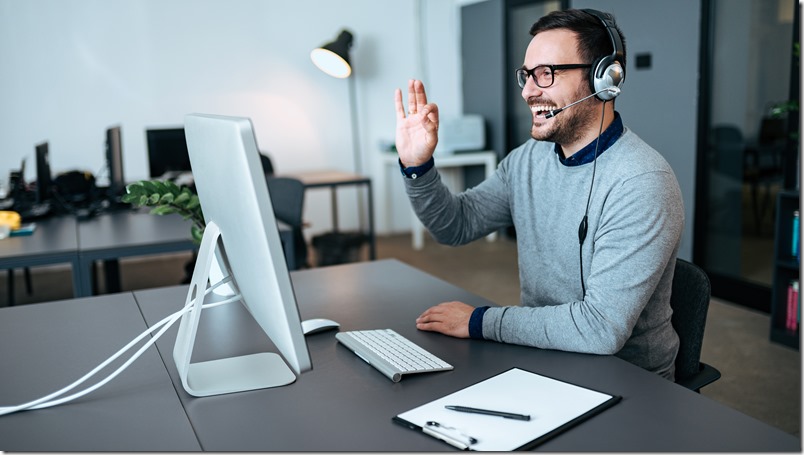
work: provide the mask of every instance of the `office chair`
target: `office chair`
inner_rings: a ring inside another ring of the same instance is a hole
[[[701,351],[708,308],[710,300],[711,288],[709,278],[701,268],[694,264],[677,258],[676,262],[670,303],[673,311],[672,324],[680,339],[680,344],[675,363],[675,374],[677,383],[689,389],[700,393],[701,388],[719,379],[721,375],[717,369],[700,361]]]
[[[298,179],[286,177],[267,177],[266,179],[275,215],[277,219],[291,226],[293,233],[296,268],[309,268],[308,253],[306,242],[302,230],[304,224],[302,220],[305,189],[303,183]]]
[[[272,162],[270,158],[266,152],[260,151],[260,157],[261,163],[265,176],[269,177],[274,175],[274,168]]]

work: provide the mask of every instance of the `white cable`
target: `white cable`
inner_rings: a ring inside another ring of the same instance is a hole
[[[154,326],[165,325],[157,334],[137,351],[127,362],[122,365],[115,371],[98,383],[72,395],[56,400],[25,408],[26,409],[39,409],[54,406],[68,402],[86,395],[99,388],[112,380],[128,367],[132,363],[142,355],[146,349],[152,345],[186,312],[192,311],[192,307],[186,307],[181,310],[166,318],[162,321]],[[205,305],[202,306],[202,310],[239,300],[239,295],[226,300]],[[167,324],[164,322],[168,319],[170,319]],[[98,370],[103,367],[99,367],[95,369]],[[87,378],[92,376],[88,374]]]
[[[193,300],[186,305],[186,306],[150,327],[130,342],[123,348],[78,380],[60,390],[35,400],[16,406],[0,407],[0,416],[25,410],[40,409],[55,406],[81,397],[101,387],[113,379],[140,357],[144,351],[152,345],[185,313],[193,310]],[[127,361],[116,370],[98,383],[72,395],[51,401],[47,401],[64,394],[77,387],[97,373],[130,349],[145,337],[160,327],[163,328],[144,345]],[[238,293],[224,300],[202,305],[202,309],[211,308],[236,301],[242,299]],[[202,299],[218,287],[231,281],[232,277],[228,276],[206,289]]]

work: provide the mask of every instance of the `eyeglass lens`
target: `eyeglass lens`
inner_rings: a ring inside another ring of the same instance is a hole
[[[520,88],[524,88],[527,82],[528,77],[534,77],[537,86],[543,88],[548,88],[554,83],[553,72],[549,66],[538,66],[529,70],[525,68],[520,68],[516,70],[516,74],[517,82]]]

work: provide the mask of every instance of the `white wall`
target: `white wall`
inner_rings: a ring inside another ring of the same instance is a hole
[[[104,130],[111,125],[122,125],[125,173],[128,180],[148,178],[145,128],[181,125],[185,113],[200,112],[251,117],[259,146],[270,154],[279,173],[328,168],[353,169],[348,83],[325,75],[312,65],[308,55],[313,48],[333,39],[344,26],[356,35],[351,57],[355,68],[360,140],[367,170],[374,170],[379,142],[394,140],[393,91],[412,77],[425,78],[431,99],[439,101],[444,116],[461,112],[455,1],[382,0],[0,0],[0,179],[7,179],[9,170],[18,169],[22,158],[28,157],[27,180],[34,180],[33,145],[48,140],[53,174],[72,169],[89,170],[104,179]],[[329,230],[329,195],[314,191],[308,196],[305,217],[311,224],[310,234]],[[356,197],[345,190],[340,206],[342,227],[355,227]],[[391,208],[404,214],[398,223],[408,223],[407,206]],[[377,226],[382,230],[406,227]]]

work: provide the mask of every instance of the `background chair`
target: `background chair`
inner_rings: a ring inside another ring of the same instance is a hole
[[[309,268],[307,245],[302,230],[304,224],[302,220],[305,189],[303,183],[297,179],[286,177],[274,177],[268,176],[266,179],[275,215],[277,219],[289,225],[292,229],[293,233],[296,268]]]
[[[672,285],[672,294],[670,303],[673,311],[672,324],[680,339],[680,345],[675,364],[676,383],[699,393],[701,388],[719,379],[721,375],[717,369],[700,361],[701,351],[708,308],[710,300],[711,288],[709,278],[701,268],[694,264],[677,258],[675,268],[675,273]]]

